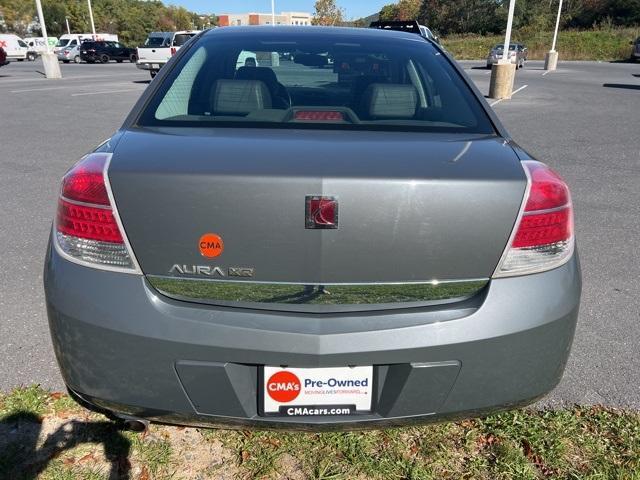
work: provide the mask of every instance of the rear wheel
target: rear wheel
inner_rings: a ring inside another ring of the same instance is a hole
[[[137,55],[133,54],[131,54],[129,58],[129,60],[131,63],[135,63],[137,60]]]
[[[35,61],[37,57],[37,54],[33,52],[29,52],[27,55],[27,60],[30,61]]]
[[[150,74],[151,78],[154,78],[156,76],[157,72],[153,70],[150,70]]]
[[[73,60],[75,61],[73,62],[77,64],[81,63],[81,59],[79,55],[78,55],[76,56],[75,56]]]
[[[108,55],[104,54],[103,53],[100,57],[100,62],[104,64],[108,63],[110,59]]]

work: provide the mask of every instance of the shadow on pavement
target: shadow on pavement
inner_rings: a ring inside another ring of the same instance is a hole
[[[108,480],[129,480],[131,469],[129,458],[131,443],[122,433],[117,424],[105,421],[89,422],[71,420],[63,424],[55,431],[44,438],[42,443],[38,448],[38,442],[42,428],[42,418],[30,412],[18,412],[0,420],[0,478],[5,479],[36,480],[48,465],[65,451],[82,444],[102,444],[104,448],[104,455],[110,466]]]
[[[603,87],[610,88],[628,89],[631,90],[640,90],[640,85],[628,84],[618,84],[607,83],[603,84]]]
[[[132,81],[132,83],[139,84],[149,84],[151,83],[151,79],[147,80],[136,80]]]

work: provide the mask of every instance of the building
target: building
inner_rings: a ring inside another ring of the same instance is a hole
[[[245,14],[224,14],[218,15],[218,25],[222,27],[227,26],[266,25],[272,25],[272,17],[271,13],[247,13]],[[275,15],[275,25],[311,25],[312,15],[306,12],[284,12]]]

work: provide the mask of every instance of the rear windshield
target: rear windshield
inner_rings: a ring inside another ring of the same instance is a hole
[[[69,42],[71,40],[67,39],[60,39],[57,44],[56,46],[58,47],[62,47],[66,46]]]
[[[493,126],[470,88],[442,54],[418,36],[413,40],[383,42],[383,36],[374,43],[369,37],[360,42],[359,37],[347,36],[348,41],[336,42],[333,36],[305,36],[298,40],[277,41],[245,39],[237,35],[221,41],[213,34],[194,45],[172,70],[137,122],[142,126],[255,126],[260,127],[453,131],[471,133],[494,133]]]
[[[151,36],[146,39],[144,46],[155,47],[159,47],[165,45],[165,40],[169,41],[166,37],[158,36]]]
[[[196,35],[195,33],[191,33],[187,34],[176,34],[173,41],[173,45],[176,46],[180,46],[184,45],[187,41]]]

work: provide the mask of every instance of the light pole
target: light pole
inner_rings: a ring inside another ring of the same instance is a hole
[[[70,31],[70,29],[68,17],[65,17],[65,20],[68,34],[72,33]]]
[[[96,40],[96,33],[93,15],[92,11],[91,0],[87,0],[88,2],[88,7],[91,25],[92,30],[93,40]]]
[[[271,0],[271,4],[272,20],[272,26],[275,26],[276,23],[275,18],[275,0]]]
[[[41,28],[41,33],[45,40],[45,46],[46,50],[41,55],[45,72],[46,78],[57,79],[62,78],[58,60],[56,55],[51,52],[48,41],[48,37],[41,2],[41,0],[36,0],[37,11]]]
[[[509,48],[516,0],[510,0],[509,7],[507,24],[502,58],[497,63],[492,65],[492,69],[490,81],[489,96],[491,98],[500,99],[511,98],[517,61],[516,56],[516,64],[512,64],[509,58]]]
[[[559,4],[556,22],[552,46],[551,50],[545,55],[545,70],[556,70],[557,66],[558,58],[558,53],[556,50],[556,45],[559,26],[561,15],[563,0],[559,0]]]

